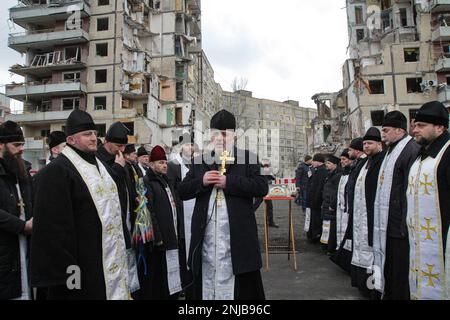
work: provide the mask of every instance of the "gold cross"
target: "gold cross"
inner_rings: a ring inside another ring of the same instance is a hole
[[[384,182],[385,177],[384,176],[384,172],[383,170],[380,178],[380,184],[382,185]]]
[[[21,214],[22,213],[24,212],[25,204],[23,201],[23,199],[19,199],[21,200],[17,203],[17,207],[21,208],[20,209]]]
[[[226,163],[229,161],[234,161],[235,159],[235,158],[230,156],[230,153],[226,150],[224,150],[221,155],[220,160],[222,161],[221,166],[219,171],[222,176],[226,173]]]
[[[426,272],[422,270],[422,276],[428,278],[428,282],[427,286],[430,287],[435,287],[433,280],[434,279],[439,280],[439,272],[438,274],[434,274],[432,273],[434,266],[435,265],[431,265],[427,264],[428,268],[428,272]]]
[[[116,193],[117,191],[116,186],[113,184],[111,184],[110,192],[112,193]]]
[[[104,190],[102,186],[98,185],[100,186],[97,186],[97,188],[95,192],[101,196],[103,196],[105,190]]]
[[[115,273],[118,268],[118,266],[115,262],[109,269],[110,273]]]
[[[420,186],[424,186],[424,194],[426,195],[430,195],[428,188],[429,187],[433,187],[433,182],[428,182],[428,179],[429,175],[425,174],[424,173],[425,182],[420,181]]]
[[[114,226],[111,224],[108,225],[106,230],[108,234],[111,234],[112,230],[114,230]]]
[[[426,231],[427,233],[427,238],[426,236],[425,240],[434,240],[431,237],[431,231],[432,231],[437,234],[437,230],[436,227],[431,227],[431,220],[433,219],[425,218],[426,224],[426,228],[425,226],[421,226],[421,231]]]
[[[218,207],[219,205],[220,207],[223,199],[224,201],[224,198],[222,192],[219,190],[217,190],[216,199]]]

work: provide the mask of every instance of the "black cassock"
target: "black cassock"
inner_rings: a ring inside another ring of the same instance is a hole
[[[311,209],[310,226],[308,233],[307,231],[307,236],[309,240],[315,241],[319,241],[322,233],[322,225],[323,223],[321,210],[323,201],[323,191],[326,181],[328,174],[328,172],[324,165],[323,165],[315,169],[308,183],[307,207]]]
[[[374,205],[377,189],[379,172],[386,152],[381,152],[373,157],[368,157],[368,169],[365,182],[365,197],[367,210],[368,242],[369,246],[373,247],[374,210]],[[365,268],[363,268],[352,265],[351,268],[351,276],[352,286],[357,288],[365,295],[373,298],[377,297],[376,293],[370,290],[367,285],[367,281],[370,275]]]
[[[84,299],[102,300],[106,299],[105,279],[103,272],[102,245],[102,226],[94,202],[84,181],[72,163],[63,154],[39,171],[39,177],[35,182],[33,234],[31,240],[30,279],[32,287],[48,288],[48,299]],[[78,266],[81,271],[81,290],[68,290],[66,282],[70,274],[66,273],[68,266]],[[97,165],[95,156],[87,154],[73,148],[83,159],[91,164]],[[127,231],[124,225],[124,235]],[[110,171],[111,177],[115,177]],[[104,167],[109,171],[108,166]]]
[[[147,245],[143,257],[145,260],[147,270],[145,270],[144,262],[139,264],[139,274],[141,286],[139,297],[142,300],[160,300],[177,299],[179,294],[177,293],[170,295],[168,279],[167,273],[168,269],[166,258],[166,252],[169,250],[178,250],[179,260],[180,264],[185,254],[183,250],[184,238],[183,236],[184,228],[182,212],[177,212],[177,230],[175,226],[171,202],[166,188],[169,188],[171,194],[175,197],[175,193],[169,184],[167,176],[163,175],[157,174],[150,168],[144,178],[145,184],[147,188],[148,208],[152,217],[153,229],[155,238],[152,246]],[[183,271],[180,265],[180,272]]]
[[[236,300],[265,299],[264,292],[260,271],[262,264],[255,214],[253,208],[253,198],[263,197],[267,195],[268,191],[267,179],[260,172],[261,167],[258,163],[250,164],[249,159],[257,159],[247,151],[240,151],[234,150],[235,163],[227,165],[227,182],[224,191],[228,211],[230,231],[231,259],[235,278],[235,289],[234,296]],[[178,188],[179,195],[183,201],[197,198],[192,219],[192,232],[188,265],[193,272],[194,297],[198,300],[202,299],[202,249],[203,239],[207,225],[208,207],[213,187],[203,187],[203,177],[206,172],[219,169],[219,165],[209,165],[198,159],[194,159],[194,164],[185,178]],[[236,163],[241,154],[245,154],[245,164]]]
[[[348,240],[352,240],[353,236],[353,208],[354,194],[356,182],[360,172],[367,160],[367,158],[359,158],[354,163],[351,168],[351,170],[345,190],[346,207],[349,215],[348,220],[347,228],[343,239],[336,253],[329,258],[344,270],[350,273],[351,269],[352,251],[349,251],[344,247],[347,241]]]

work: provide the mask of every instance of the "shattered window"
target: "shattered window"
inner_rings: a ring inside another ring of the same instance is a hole
[[[407,83],[407,93],[419,93],[423,92],[421,85],[422,81],[422,78],[408,78],[406,79]]]
[[[419,61],[420,53],[420,49],[418,48],[405,48],[404,51],[404,61],[407,62],[415,62]]]
[[[369,80],[370,93],[373,94],[383,94],[385,93],[384,88],[384,80]]]
[[[362,7],[358,6],[356,7],[355,8],[355,21],[357,25],[362,25],[364,23],[363,18],[363,11]]]

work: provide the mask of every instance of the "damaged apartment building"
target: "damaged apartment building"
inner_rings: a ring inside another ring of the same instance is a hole
[[[0,93],[0,123],[1,123],[5,121],[5,117],[11,113],[10,105],[10,99],[4,95],[5,94]]]
[[[380,127],[385,113],[395,110],[403,112],[411,123],[418,108],[424,103],[431,100],[438,100],[449,106],[450,62],[450,0],[346,0],[347,8],[349,43],[348,49],[349,59],[343,64],[343,89],[337,93],[313,96],[319,109],[329,100],[326,110],[316,122],[314,129],[314,144],[318,151],[323,146],[332,149],[341,148],[354,137],[362,136],[369,127],[374,126]]]
[[[181,130],[191,130],[194,120],[205,118],[214,110],[214,105],[208,102],[218,95],[218,86],[214,81],[213,71],[202,50],[201,43],[201,13],[200,0],[18,0],[18,5],[10,9],[10,19],[18,28],[9,35],[8,46],[23,55],[25,63],[12,65],[9,71],[24,77],[23,83],[14,83],[6,86],[6,96],[23,102],[23,113],[8,116],[22,126],[26,139],[25,156],[37,169],[45,163],[47,151],[44,138],[52,131],[64,129],[65,120],[73,109],[87,110],[94,117],[100,137],[104,136],[107,129],[113,122],[122,121],[130,131],[129,143],[172,146]],[[205,98],[203,91],[216,96]],[[19,28],[25,29],[18,33]]]

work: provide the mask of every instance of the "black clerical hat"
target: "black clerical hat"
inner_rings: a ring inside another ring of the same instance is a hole
[[[136,152],[135,145],[133,144],[127,144],[125,148],[123,154],[130,154]]]
[[[124,145],[128,143],[128,137],[129,131],[127,127],[122,123],[121,122],[117,122],[113,124],[112,124],[108,130],[105,137],[105,140],[109,142]]]
[[[347,148],[343,150],[341,154],[341,157],[345,157],[349,159],[350,159],[349,153],[349,149]]]
[[[336,165],[339,165],[340,161],[341,160],[337,157],[333,155],[328,155],[326,159],[326,161],[328,161]]]
[[[20,142],[24,142],[24,136],[22,131],[19,125],[16,123],[12,121],[7,121],[0,125],[0,143]]]
[[[352,140],[349,147],[350,148],[355,149],[353,150],[363,151],[363,138],[357,138],[353,140]]]
[[[70,136],[80,132],[91,130],[96,130],[95,124],[90,114],[84,111],[80,110],[73,110],[66,121],[66,136]]]
[[[315,154],[313,158],[313,161],[324,163],[325,161],[325,155],[318,153],[320,154]]]
[[[210,123],[210,127],[211,129],[224,130],[236,130],[236,120],[233,114],[225,110],[221,110],[213,116]]]
[[[382,127],[390,127],[403,129],[407,132],[407,119],[405,115],[399,111],[393,111],[386,114],[383,122]]]
[[[440,102],[436,101],[432,101],[425,104],[421,107],[417,113],[415,118],[415,122],[423,122],[432,124],[437,125],[442,125],[446,128],[449,128],[449,114],[445,106]]]
[[[381,134],[378,128],[374,127],[370,127],[363,138],[364,141],[372,141],[381,142]]]
[[[66,135],[64,132],[60,131],[55,131],[51,132],[48,138],[48,142],[49,148],[50,149],[59,145],[62,143],[66,142]]]
[[[138,148],[137,153],[138,157],[145,156],[145,155],[149,155],[147,151],[144,146],[140,146],[142,147]]]

